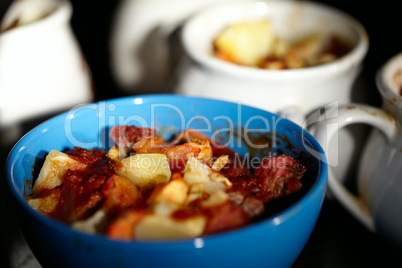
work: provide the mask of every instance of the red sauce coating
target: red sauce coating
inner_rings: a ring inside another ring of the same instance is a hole
[[[50,214],[50,216],[65,222],[70,222],[79,219],[87,218],[102,202],[104,197],[101,191],[101,188],[104,183],[110,176],[114,174],[115,163],[107,157],[105,152],[96,149],[88,150],[77,147],[65,152],[76,160],[88,165],[85,170],[76,171],[68,170],[63,177],[64,183],[61,191],[61,195],[56,209]]]
[[[213,233],[240,227],[246,225],[263,212],[265,203],[299,191],[303,185],[300,180],[307,169],[298,161],[286,155],[282,155],[263,159],[259,167],[253,171],[235,161],[245,162],[228,147],[217,146],[215,142],[200,142],[200,138],[207,139],[196,132],[188,132],[187,138],[175,145],[163,145],[163,139],[157,137],[154,130],[129,126],[119,126],[112,129],[110,135],[122,153],[162,153],[167,156],[172,174],[171,180],[183,180],[182,173],[189,157],[197,157],[202,154],[206,156],[200,161],[207,165],[211,166],[212,160],[224,155],[229,155],[228,163],[218,172],[228,178],[232,185],[227,190],[229,197],[224,203],[210,207],[204,207],[200,204],[208,197],[206,193],[201,197],[178,209],[171,214],[172,218],[179,221],[202,214],[207,220],[204,234]],[[159,191],[163,184],[151,189],[138,187],[127,178],[116,175],[115,169],[120,165],[117,160],[110,159],[105,151],[94,149],[90,150],[75,147],[64,152],[72,158],[87,165],[87,169],[79,170],[67,170],[63,177],[63,183],[55,190],[60,191],[60,196],[55,209],[47,214],[54,218],[67,223],[86,219],[95,213],[101,207],[108,212],[108,225],[103,232],[112,238],[129,240],[134,238],[134,227],[151,209],[148,199],[154,191]],[[50,194],[53,190],[35,193],[31,198],[43,197]],[[209,156],[207,151],[202,151],[206,148],[210,148],[213,152]]]

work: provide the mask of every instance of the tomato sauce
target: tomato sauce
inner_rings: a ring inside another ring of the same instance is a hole
[[[218,145],[214,142],[208,141],[196,141],[201,135],[191,134],[197,137],[175,145],[162,146],[161,139],[156,136],[153,130],[131,126],[120,126],[113,129],[110,134],[119,148],[119,153],[126,152],[137,154],[144,152],[165,154],[172,174],[171,178],[165,183],[161,183],[152,188],[136,185],[128,177],[116,175],[116,171],[121,165],[118,159],[110,158],[107,152],[96,149],[89,150],[77,147],[64,151],[69,157],[86,165],[86,168],[75,170],[68,169],[64,174],[62,179],[63,183],[54,189],[35,193],[29,198],[36,198],[45,197],[57,191],[58,200],[54,210],[45,213],[53,218],[69,224],[79,220],[84,220],[90,217],[100,209],[104,210],[107,214],[109,224],[104,231],[107,235],[121,239],[133,239],[133,229],[146,214],[153,213],[153,203],[149,201],[151,196],[170,182],[177,180],[182,180],[185,187],[191,188],[183,178],[183,172],[189,157],[201,157],[199,161],[211,168],[213,161],[221,156],[228,156],[226,160],[218,170],[212,169],[214,175],[223,175],[227,182],[224,194],[226,199],[210,206],[202,206],[211,195],[203,190],[200,196],[188,203],[183,203],[168,216],[179,222],[197,216],[203,216],[206,220],[204,234],[208,234],[240,227],[249,223],[264,212],[266,203],[275,200],[299,191],[303,185],[300,180],[307,169],[298,161],[288,156],[284,155],[263,158],[259,167],[254,170],[248,168],[244,160],[228,147]],[[260,137],[256,142],[264,143],[268,141]],[[185,190],[185,198],[189,195],[189,190]],[[146,148],[137,146],[142,143]],[[124,159],[130,155],[123,155]]]
[[[90,150],[77,147],[65,152],[72,158],[88,165],[86,169],[77,171],[67,170],[63,177],[64,182],[57,208],[49,215],[64,222],[70,222],[79,219],[87,218],[103,201],[103,195],[100,190],[105,181],[112,175],[114,174],[115,162],[108,158],[105,152],[96,149]]]

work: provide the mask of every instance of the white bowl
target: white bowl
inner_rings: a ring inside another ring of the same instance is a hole
[[[368,49],[369,42],[367,34],[363,26],[352,17],[336,9],[317,3],[301,1],[280,1],[258,0],[246,1],[242,0],[219,3],[202,10],[189,19],[183,26],[182,43],[189,60],[185,60],[179,71],[178,79],[174,91],[181,94],[222,99],[231,101],[240,102],[273,112],[290,116],[300,124],[306,115],[319,108],[334,102],[345,103],[351,101],[351,89]],[[212,55],[213,41],[223,28],[240,21],[249,20],[259,20],[267,18],[273,23],[276,34],[287,40],[294,40],[317,32],[325,38],[336,35],[353,46],[352,51],[332,62],[312,67],[282,70],[266,70],[250,67],[241,66],[226,62],[216,58]]]

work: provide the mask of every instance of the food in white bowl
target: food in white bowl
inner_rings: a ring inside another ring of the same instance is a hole
[[[302,126],[306,117],[319,109],[335,102],[343,104],[351,101],[353,85],[362,67],[363,60],[368,50],[369,40],[364,27],[351,16],[330,6],[304,1],[276,1],[272,0],[256,1],[227,1],[209,6],[190,17],[183,26],[181,39],[185,54],[177,73],[177,78],[174,88],[174,93],[239,102],[286,116]],[[226,50],[229,58],[240,53],[243,64],[236,64],[214,57],[214,44],[222,50]],[[240,34],[236,31],[217,43],[217,38],[230,26],[244,28],[257,28],[250,32]],[[339,42],[347,53],[326,53],[337,49],[330,48],[332,42]],[[298,52],[293,52],[288,67],[279,56],[286,56],[293,46]],[[256,68],[265,58],[268,69]],[[304,55],[298,58],[308,58],[304,62],[295,58],[293,54]],[[267,32],[263,39],[260,32]],[[236,47],[236,43],[243,44]],[[309,66],[304,68],[294,67]]]
[[[336,35],[324,38],[318,33],[312,33],[293,41],[282,37],[276,33],[275,29],[272,23],[268,18],[261,20],[246,20],[232,24],[224,28],[216,37],[213,41],[213,52],[214,56],[220,59],[240,65],[273,70],[292,69],[315,66],[333,61],[349,52],[351,48]]]

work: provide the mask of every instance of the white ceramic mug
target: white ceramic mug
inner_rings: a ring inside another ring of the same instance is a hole
[[[179,72],[174,92],[180,94],[217,98],[237,102],[254,106],[287,116],[294,121],[301,124],[307,114],[329,103],[335,102],[346,103],[351,100],[351,90],[368,48],[368,36],[362,25],[352,17],[336,9],[316,3],[303,1],[291,1],[258,0],[254,1],[228,1],[210,6],[195,14],[184,24],[182,32],[182,44],[188,57],[184,60]],[[213,41],[226,26],[245,20],[261,20],[267,18],[271,21],[277,35],[285,39],[290,40],[317,33],[325,39],[336,34],[353,46],[352,50],[346,55],[332,62],[313,67],[283,70],[266,70],[236,65],[223,61],[212,56],[213,46]]]
[[[85,60],[81,52],[70,25],[70,20],[72,13],[72,7],[69,1],[49,0],[28,0],[26,1],[14,1],[7,11],[2,21],[2,31],[0,35],[0,127],[5,128],[14,126],[23,120],[25,120],[55,112],[59,112],[81,103],[85,103],[93,101],[92,79]],[[16,25],[19,23],[27,23],[23,25]]]
[[[328,185],[330,190],[339,201],[370,230],[380,233],[402,246],[402,123],[402,98],[401,94],[402,84],[402,52],[391,59],[378,71],[376,79],[378,89],[383,99],[382,109],[359,104],[350,104],[339,107],[338,116],[321,121],[317,126],[316,137],[324,148],[337,134],[338,128],[328,127],[334,124],[339,124],[339,129],[351,124],[364,123],[374,127],[368,138],[360,160],[357,182],[358,195],[351,192],[344,186],[331,169],[329,171]],[[326,148],[326,154],[330,153],[331,148]]]

